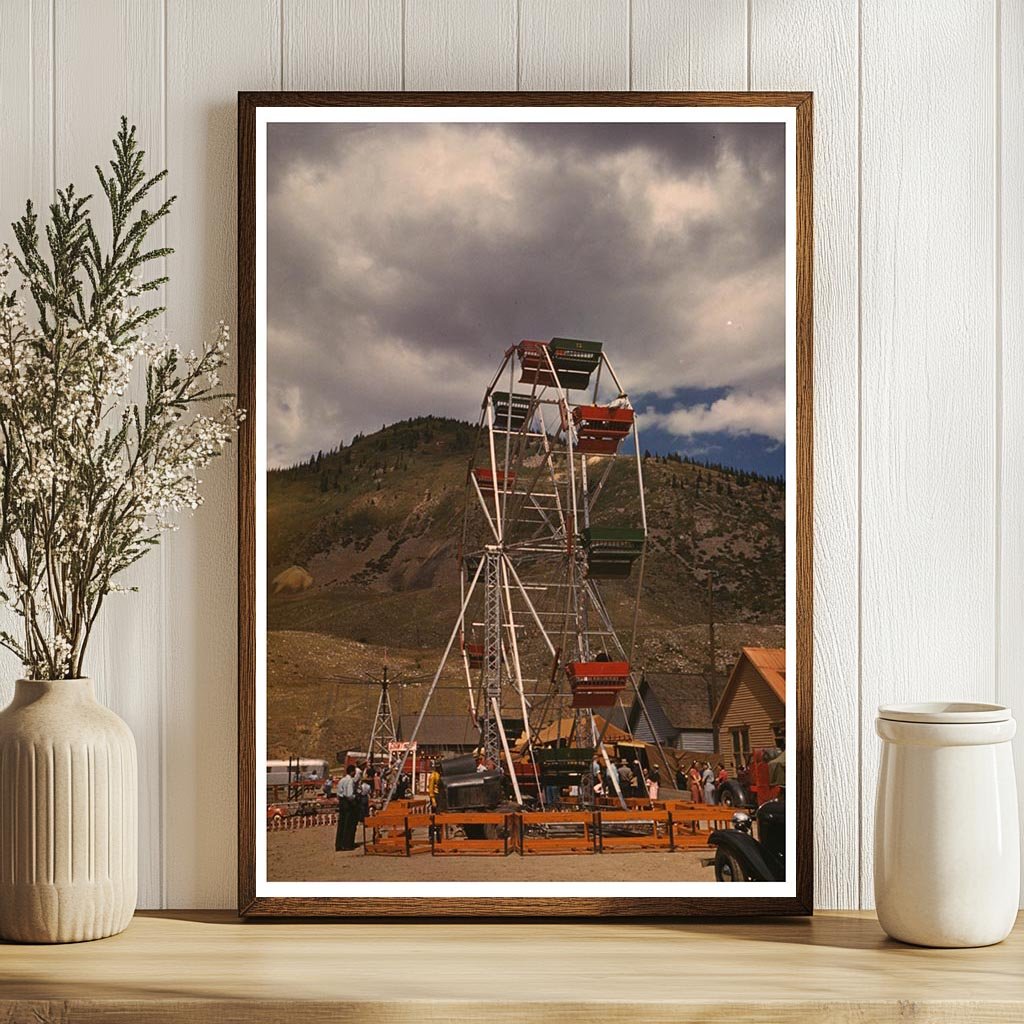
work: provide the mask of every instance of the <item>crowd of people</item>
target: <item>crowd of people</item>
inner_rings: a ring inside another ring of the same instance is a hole
[[[654,764],[646,771],[640,761],[635,759],[631,762],[624,758],[608,758],[604,764],[596,756],[592,766],[593,788],[595,796],[615,796],[658,799],[661,783],[661,768],[659,764]]]
[[[342,775],[336,779],[328,776],[323,785],[323,795],[329,798],[336,797],[338,801],[338,819],[335,843],[335,851],[352,850],[356,848],[355,836],[357,827],[370,813],[372,807],[382,802],[387,792],[387,784],[381,771],[374,767],[368,767],[366,760],[356,764],[348,764]]]
[[[691,800],[696,803],[714,804],[718,802],[717,796],[722,784],[730,778],[729,773],[720,761],[713,770],[711,762],[692,760],[689,768],[684,768],[681,764],[677,770],[677,788],[684,792],[689,791]]]
[[[340,777],[327,777],[321,790],[325,797],[338,799],[338,821],[335,842],[336,851],[355,850],[356,827],[386,799],[392,785],[387,772],[362,762],[347,765]],[[624,757],[602,759],[595,755],[589,786],[595,796],[658,799],[662,784],[661,766],[656,763],[646,770],[637,758],[631,761]],[[681,765],[677,768],[675,781],[678,789],[689,794],[694,803],[717,804],[720,787],[731,776],[720,761],[714,769],[710,762],[693,760],[688,768]],[[435,760],[428,775],[426,793],[432,809],[436,810],[441,777],[439,763]],[[412,782],[407,773],[401,773],[394,796],[400,800],[409,794]],[[483,758],[477,757],[477,771],[486,771],[489,766]],[[557,800],[549,798],[548,803],[554,804]]]

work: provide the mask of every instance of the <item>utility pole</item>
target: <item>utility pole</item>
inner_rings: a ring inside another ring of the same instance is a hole
[[[368,764],[372,767],[388,764],[391,754],[389,744],[397,741],[397,736],[389,689],[388,666],[385,654],[385,660],[380,685],[377,709],[367,750]]]
[[[707,574],[708,653],[707,687],[709,714],[713,715],[717,701],[715,693],[716,667],[715,625],[713,576],[710,569]],[[717,730],[713,730],[713,736],[714,752],[718,753],[718,739]]]

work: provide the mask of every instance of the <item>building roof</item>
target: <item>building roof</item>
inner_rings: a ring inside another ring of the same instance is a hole
[[[574,718],[566,717],[549,725],[540,731],[537,736],[537,742],[544,744],[557,741],[561,737],[568,736],[573,726]],[[628,740],[631,733],[618,728],[615,724],[606,724],[606,720],[600,716],[595,714],[594,718],[599,734],[603,731],[604,740],[610,743]]]
[[[780,700],[785,704],[786,698],[786,649],[744,647],[743,651]]]
[[[723,692],[715,708],[712,718],[717,722],[722,714],[738,683],[741,666],[746,659],[778,699],[784,704],[786,700],[786,649],[743,647]]]
[[[443,747],[459,747],[466,746],[475,747],[479,741],[479,728],[467,714],[457,715],[428,715],[424,716],[415,740],[420,746]],[[399,736],[404,742],[411,738],[418,716],[414,714],[400,716],[398,730]]]
[[[659,732],[665,731],[666,735],[658,736],[661,741],[668,739],[668,732],[703,730],[712,730],[711,704],[709,700],[707,675],[702,673],[657,673],[645,672],[641,682],[641,693],[648,711]],[[639,702],[634,699],[630,714],[630,723],[634,731],[646,724]],[[717,700],[723,685],[719,680],[711,697]]]

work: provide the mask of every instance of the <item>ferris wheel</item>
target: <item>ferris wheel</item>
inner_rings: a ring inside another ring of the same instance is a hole
[[[454,658],[461,660],[469,712],[480,729],[480,751],[491,767],[537,764],[533,751],[542,731],[555,729],[568,747],[588,748],[608,762],[602,741],[611,712],[632,690],[639,699],[634,663],[647,540],[642,460],[635,412],[601,342],[554,338],[549,341],[525,340],[507,350],[483,395],[475,447],[467,469],[461,542],[459,547],[461,599],[456,622],[408,742],[414,742],[441,674]],[[509,772],[517,801],[523,802],[516,769]]]

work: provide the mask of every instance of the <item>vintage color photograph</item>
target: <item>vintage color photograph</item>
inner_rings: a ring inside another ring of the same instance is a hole
[[[711,121],[665,123],[270,122],[266,131],[266,333],[265,532],[266,881],[336,883],[323,893],[357,895],[380,883],[524,882],[674,883],[786,882],[787,875],[787,399],[787,127],[783,120]]]

